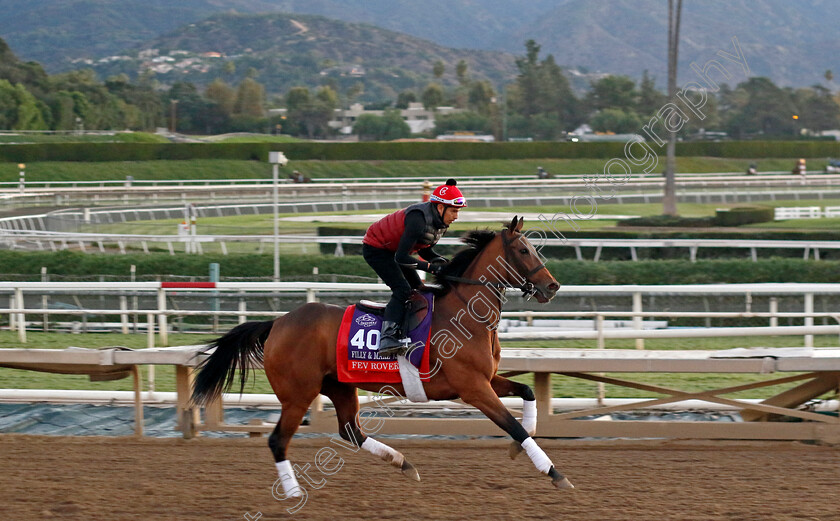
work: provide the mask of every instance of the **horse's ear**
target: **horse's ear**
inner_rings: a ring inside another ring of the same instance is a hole
[[[516,225],[514,231],[517,232],[521,232],[524,222],[524,217],[520,217],[517,224]],[[513,222],[516,222],[515,218]]]
[[[507,228],[510,233],[514,233],[517,225],[517,216],[514,216],[510,222]]]

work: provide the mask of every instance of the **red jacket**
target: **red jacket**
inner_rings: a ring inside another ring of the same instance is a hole
[[[439,229],[435,225],[435,210],[429,202],[413,204],[405,209],[399,210],[384,217],[370,226],[363,239],[363,243],[378,248],[396,252],[405,230],[405,216],[406,212],[417,210],[421,211],[425,217],[426,225],[423,235],[412,247],[409,254],[414,254],[419,250],[435,245],[448,227],[443,226]]]

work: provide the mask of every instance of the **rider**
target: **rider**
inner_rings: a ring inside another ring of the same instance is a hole
[[[378,351],[381,355],[405,354],[406,343],[400,343],[408,331],[402,331],[411,291],[421,286],[421,281],[415,270],[419,269],[434,274],[440,273],[447,260],[432,249],[451,224],[457,219],[460,208],[467,207],[465,198],[457,187],[455,179],[448,179],[445,184],[436,188],[428,201],[414,204],[384,217],[370,226],[363,239],[362,253],[365,260],[394,293],[384,311],[383,328]],[[415,259],[412,254],[416,254],[424,260]]]

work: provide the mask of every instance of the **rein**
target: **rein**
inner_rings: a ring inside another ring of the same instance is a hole
[[[529,299],[536,294],[536,286],[526,279],[532,275],[546,268],[545,263],[541,263],[523,276],[520,272],[525,269],[518,258],[514,257],[511,261],[508,246],[513,242],[502,233],[501,235],[504,248],[505,259],[509,264],[513,264],[516,269],[519,276],[523,278],[524,283],[518,285],[501,282],[493,282],[448,275],[443,277],[449,281],[472,285],[479,285],[493,288],[501,290],[514,289],[522,290],[524,296]]]

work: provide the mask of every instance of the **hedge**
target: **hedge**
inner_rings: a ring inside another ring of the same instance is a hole
[[[840,261],[789,259],[772,258],[749,262],[742,260],[710,260],[691,263],[686,260],[665,260],[630,262],[616,261],[591,262],[570,260],[549,260],[546,265],[560,283],[569,285],[586,284],[618,285],[623,284],[667,284],[760,283],[764,282],[831,283],[840,281]],[[127,281],[131,264],[137,266],[137,280],[165,279],[170,276],[190,276],[206,280],[210,262],[219,262],[222,281],[244,277],[259,277],[267,281],[273,274],[272,255],[233,255],[171,256],[167,253],[116,255],[63,251],[54,253],[0,251],[3,280],[40,280],[40,268],[45,265],[52,280],[91,280],[100,275]],[[312,280],[312,267],[318,266],[323,281],[332,274],[374,278],[375,274],[360,256],[336,257],[328,255],[281,256],[280,268],[282,280]]]
[[[824,241],[840,241],[840,231],[822,230],[790,230],[740,229],[736,230],[716,229],[702,229],[716,226],[714,217],[691,218],[662,216],[651,216],[619,221],[619,230],[588,230],[580,232],[563,231],[565,238],[620,239],[697,239],[766,240]],[[638,247],[637,258],[645,260],[685,260],[689,258],[688,248],[648,248]],[[748,259],[751,251],[743,248],[700,248],[697,254],[699,259]],[[339,235],[362,236],[367,226],[359,224],[359,227],[319,226],[317,232],[319,236],[332,236]],[[576,259],[575,249],[567,246],[544,246],[540,252],[548,258],[561,259]],[[803,249],[778,248],[763,248],[758,251],[761,257],[802,258]],[[600,260],[631,260],[630,248],[610,248],[601,250]],[[820,250],[820,257],[825,260],[840,259],[840,250]],[[343,245],[343,252],[348,255],[360,255],[361,245]],[[582,247],[581,251],[584,259],[594,259],[596,247]],[[332,244],[320,244],[320,252],[326,255],[332,254],[336,247]],[[451,254],[456,247],[439,245],[436,250],[446,255]],[[667,229],[673,226],[687,229]]]
[[[728,209],[717,209],[714,221],[717,226],[738,226],[755,223],[768,222],[773,221],[775,212],[774,208],[770,207],[754,206],[756,207],[736,207]]]
[[[296,142],[287,143],[50,143],[15,145],[0,145],[0,161],[13,162],[58,161],[135,161],[205,159],[266,160],[269,150],[283,151],[290,159],[301,160],[474,160],[555,158],[560,159],[589,158],[604,159],[625,157],[624,143],[510,142],[493,143],[409,142],[342,143]],[[758,141],[732,142],[703,142],[681,143],[677,145],[677,155],[735,158],[820,158],[840,156],[840,143],[821,141]],[[657,154],[663,155],[665,149],[649,144]]]

